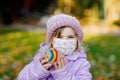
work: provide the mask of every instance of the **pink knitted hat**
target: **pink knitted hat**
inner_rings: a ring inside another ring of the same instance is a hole
[[[82,42],[83,36],[83,32],[81,28],[81,26],[79,22],[76,18],[69,15],[63,14],[58,14],[60,15],[56,15],[50,18],[47,23],[47,30],[46,43],[48,44],[50,41],[52,35],[57,28],[64,26],[68,26],[74,29],[76,32],[79,38],[80,42]]]

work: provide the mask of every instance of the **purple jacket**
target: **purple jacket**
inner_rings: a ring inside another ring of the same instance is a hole
[[[17,78],[17,80],[92,80],[92,76],[90,72],[89,73],[90,64],[87,60],[87,57],[85,53],[84,52],[84,51],[73,52],[71,55],[67,56],[66,55],[67,63],[63,68],[56,70],[55,71],[53,66],[48,70],[44,69],[41,64],[39,60],[41,56],[45,54],[46,50],[46,45],[47,44],[43,43],[40,45],[40,49],[39,51],[35,56],[33,60],[27,65],[23,68],[23,69],[19,74]]]

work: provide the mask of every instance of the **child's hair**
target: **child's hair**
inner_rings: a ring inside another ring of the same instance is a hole
[[[63,30],[67,27],[71,28],[74,32],[74,33],[77,38],[77,43],[76,50],[80,49],[80,42],[77,34],[74,29],[68,26],[64,26],[60,27],[56,29],[51,37],[49,45],[49,48],[52,48],[53,47],[52,42],[53,44],[53,38],[56,38],[54,37],[59,38]]]

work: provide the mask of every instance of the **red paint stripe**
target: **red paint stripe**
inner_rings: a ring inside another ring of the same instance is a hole
[[[56,57],[54,61],[55,62],[56,62],[58,57],[58,51],[55,49],[54,49],[56,53]]]

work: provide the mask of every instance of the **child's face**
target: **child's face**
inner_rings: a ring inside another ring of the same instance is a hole
[[[67,27],[63,29],[62,30],[60,35],[53,39],[53,47],[57,49],[66,55],[71,52],[75,50],[77,46],[77,38],[73,29],[68,27]]]

